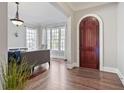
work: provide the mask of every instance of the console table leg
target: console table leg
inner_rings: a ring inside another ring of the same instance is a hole
[[[49,66],[50,69],[50,62],[48,62]]]

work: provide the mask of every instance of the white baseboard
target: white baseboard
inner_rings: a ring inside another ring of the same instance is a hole
[[[118,68],[117,70],[117,68],[107,67],[103,67],[103,70],[102,71],[114,73],[117,73]]]
[[[75,63],[77,62],[73,63],[73,67],[78,67],[77,63]]]
[[[118,68],[117,72],[117,76],[118,75],[124,87],[124,74],[123,76],[119,69]]]
[[[115,68],[107,67],[103,67],[103,71],[114,73],[116,73],[120,79],[124,87],[124,77],[120,71],[119,69]]]
[[[72,68],[76,67],[76,63],[70,63],[72,64],[67,63],[66,65],[68,69],[72,69]]]
[[[65,59],[65,57],[61,56],[50,56],[50,58],[56,58]]]
[[[73,68],[72,64],[67,63],[66,65],[67,69],[72,69]]]
[[[101,71],[109,72],[114,73],[116,73],[120,79],[124,87],[124,77],[120,71],[119,69],[110,67],[103,67],[103,69]],[[76,62],[75,64],[74,62],[73,67],[77,66]]]
[[[110,67],[103,67],[102,71],[114,73],[116,73],[120,79],[124,87],[124,77],[120,71],[119,69]],[[74,68],[72,67],[77,67],[77,63],[72,63],[74,64],[67,64],[67,68],[70,69]]]

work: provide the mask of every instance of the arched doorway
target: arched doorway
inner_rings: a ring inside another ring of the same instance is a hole
[[[81,20],[79,27],[79,44],[80,42],[79,48],[80,54],[79,52],[80,58],[79,57],[80,63],[80,67],[91,68],[95,69],[99,69],[99,63],[100,65],[99,60],[100,49],[99,44],[99,21],[97,20],[98,19],[92,16],[88,16],[86,17],[85,18]]]

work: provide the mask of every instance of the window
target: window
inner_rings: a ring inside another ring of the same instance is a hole
[[[47,49],[50,49],[51,45],[50,42],[51,44],[50,40],[51,38],[50,34],[51,36],[50,32],[50,29],[47,29]]]
[[[65,28],[63,26],[61,29],[61,33],[60,46],[60,50],[64,51],[65,49]]]
[[[52,35],[51,33],[52,37],[51,42],[51,46],[52,50],[59,50],[59,30],[56,28],[52,28]]]
[[[37,34],[37,30],[32,28],[26,28],[26,45],[29,51],[30,50],[35,50],[37,47],[37,38],[36,40]]]
[[[47,31],[47,49],[49,49],[59,51],[64,51],[65,49],[65,26],[61,26],[63,27],[57,27],[53,28],[55,27],[51,28],[48,28]]]

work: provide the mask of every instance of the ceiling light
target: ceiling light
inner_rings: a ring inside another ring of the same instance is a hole
[[[17,6],[17,9],[15,18],[11,19],[10,19],[13,24],[17,26],[19,26],[23,24],[25,22],[23,20],[19,19],[19,12],[18,14],[19,6],[19,2],[16,2]]]

